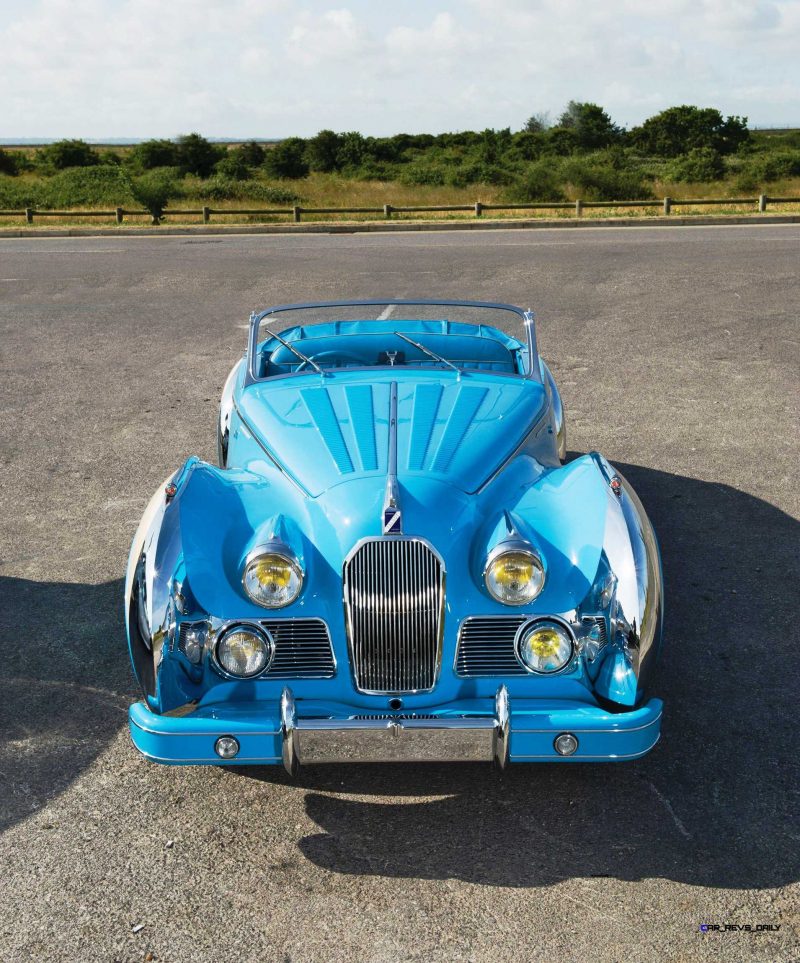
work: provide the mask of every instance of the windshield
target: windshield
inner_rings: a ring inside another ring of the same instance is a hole
[[[532,316],[513,306],[468,302],[384,301],[280,306],[251,317],[250,372],[252,380],[309,372],[326,373],[340,369],[406,367],[488,371],[508,375],[537,376]]]

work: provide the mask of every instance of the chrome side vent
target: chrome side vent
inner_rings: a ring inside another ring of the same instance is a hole
[[[369,540],[361,544],[346,560],[343,573],[344,598],[349,645],[355,684],[360,691],[370,693],[402,693],[431,690],[435,685],[441,659],[442,629],[444,601],[444,568],[439,558],[426,542],[419,539],[390,537]]]
[[[467,677],[505,675],[524,675],[528,674],[517,658],[515,648],[516,635],[520,627],[530,620],[530,616],[488,616],[466,618],[460,628],[455,669],[457,675]]]
[[[307,619],[274,619],[262,620],[260,624],[269,632],[275,643],[274,659],[264,678],[281,679],[292,679],[296,678],[317,679],[331,678],[337,673],[327,624],[321,619]]]

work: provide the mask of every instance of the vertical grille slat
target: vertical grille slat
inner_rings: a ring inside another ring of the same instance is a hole
[[[356,685],[362,691],[383,693],[428,690],[434,686],[440,660],[441,636],[444,595],[443,569],[439,559],[427,544],[417,539],[401,538],[373,539],[361,545],[344,565],[343,580],[350,648]]]

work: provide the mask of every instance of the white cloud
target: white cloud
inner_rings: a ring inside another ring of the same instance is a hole
[[[800,123],[800,0],[558,0],[470,0],[466,3],[434,5],[418,0],[392,5],[358,0],[88,0],[4,0],[0,6],[0,87],[5,93],[0,136],[167,136],[195,128],[211,136],[282,136],[312,133],[321,128],[359,129],[367,133],[520,126],[531,113],[546,110],[556,117],[569,98],[599,101],[619,123],[633,124],[666,105],[686,102],[717,106],[726,113],[747,113],[755,123]]]

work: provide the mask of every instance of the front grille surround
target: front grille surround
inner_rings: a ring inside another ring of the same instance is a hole
[[[445,593],[445,566],[441,557],[426,539],[406,536],[384,536],[361,540],[348,555],[343,565],[343,593],[349,652],[354,685],[361,693],[379,695],[410,694],[431,692],[439,678],[442,658]]]

